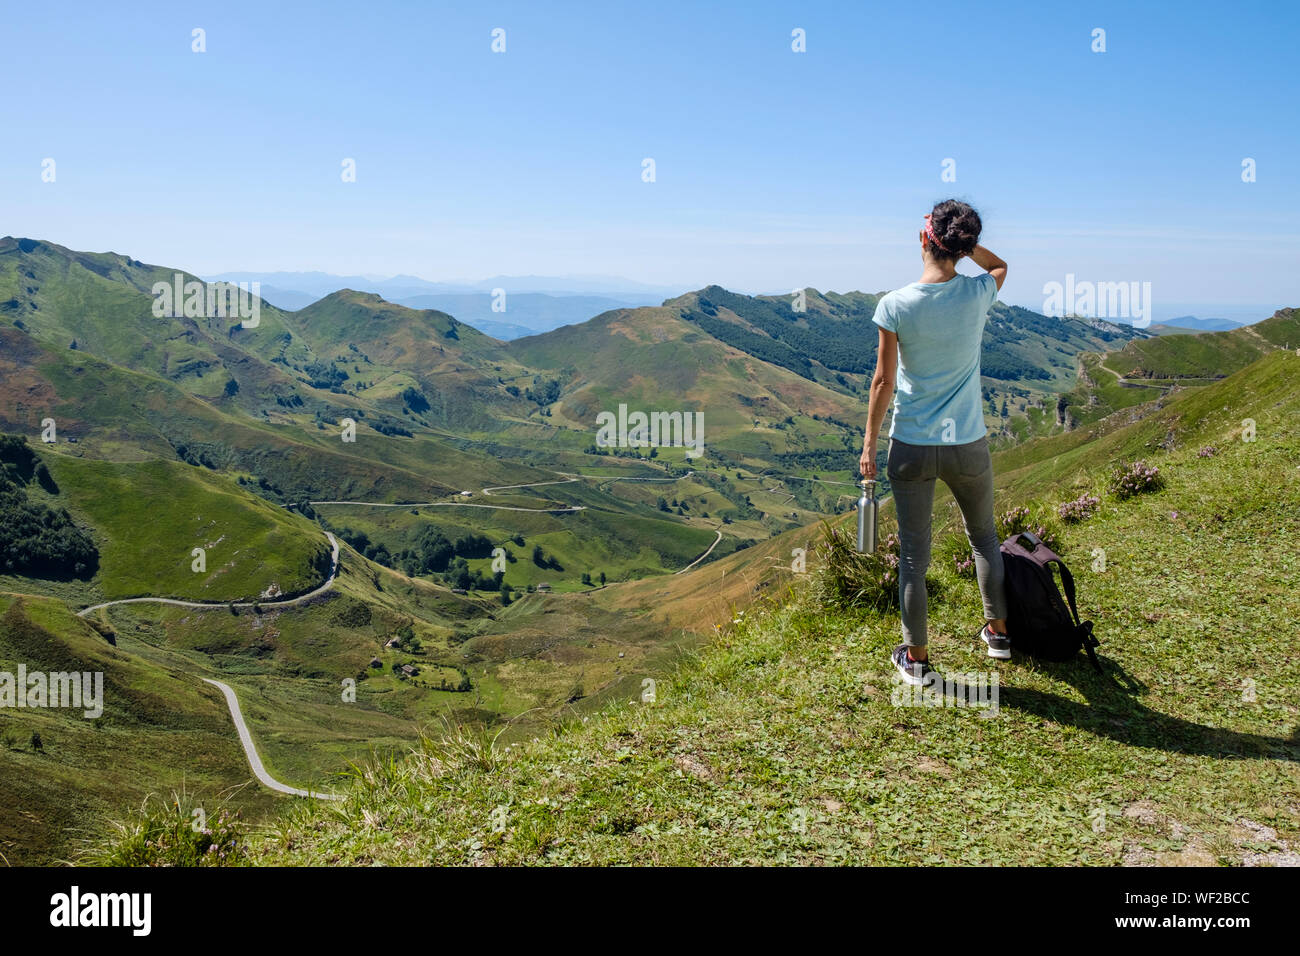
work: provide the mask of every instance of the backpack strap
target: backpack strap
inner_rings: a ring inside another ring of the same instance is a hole
[[[1092,634],[1093,625],[1091,621],[1080,621],[1076,606],[1074,581],[1071,573],[1062,560],[1056,559],[1069,608],[1084,648],[1094,668],[1100,673],[1102,669],[1094,650],[1100,644]]]
[[[1081,626],[1080,618],[1077,612],[1074,581],[1071,573],[1061,559],[1055,559],[1062,581],[1070,612],[1076,627]]]

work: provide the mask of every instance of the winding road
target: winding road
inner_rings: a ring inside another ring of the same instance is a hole
[[[312,506],[327,505],[344,506],[348,505],[389,508],[436,507],[466,507],[536,513],[562,513],[586,510],[586,506],[561,506],[553,508],[530,508],[451,501],[389,503],[354,500],[323,500],[309,502]],[[611,476],[568,475],[562,479],[482,488],[481,494],[492,495],[508,490],[571,483],[585,479],[609,483],[622,481],[676,482],[692,476],[695,472],[691,471],[679,478],[650,478]]]
[[[711,546],[699,557],[689,565],[679,570],[676,574],[681,574],[688,571],[707,557],[722,539],[722,534],[721,530],[717,530],[715,540]]]
[[[330,588],[335,580],[339,565],[339,545],[332,533],[326,532],[332,549],[330,574],[324,583],[308,593],[290,599],[246,602],[196,602],[156,597],[144,597],[116,600],[90,606],[77,612],[77,616],[84,617],[92,612],[103,608],[125,604],[148,603],[160,604],[199,609],[251,608],[256,607],[266,608],[294,606],[312,599]]]
[[[346,501],[329,500],[309,502],[313,507],[321,505],[349,505],[390,508],[433,507],[464,507],[536,513],[558,513],[575,512],[585,510],[585,506],[562,506],[554,508],[526,508],[514,506],[494,505],[452,501],[393,503],[382,503],[352,500]],[[579,480],[577,476],[562,479],[531,483],[502,486],[484,487],[480,492],[485,495],[491,495],[504,490],[568,483]]]
[[[218,688],[224,695],[243,747],[253,773],[262,784],[273,790],[295,796],[332,800],[343,799],[340,795],[314,792],[291,787],[276,780],[267,772],[253,743],[250,731],[242,715],[236,695],[230,686],[220,681],[204,677],[202,680]],[[255,607],[288,607],[304,603],[329,589],[336,578],[339,566],[339,544],[331,533],[325,532],[331,546],[331,571],[325,582],[308,593],[279,601],[237,602],[232,605],[238,608]],[[193,602],[167,598],[142,597],[112,601],[90,606],[76,613],[81,618],[96,610],[123,604],[152,603],[199,609],[230,608],[232,603]]]
[[[273,608],[299,605],[323,593],[333,586],[339,567],[340,546],[334,535],[326,531],[331,547],[331,569],[328,578],[318,587],[307,593],[288,599],[251,602],[201,602],[159,597],[140,597],[110,601],[90,606],[75,613],[82,618],[98,610],[119,605],[149,603],[197,609],[238,608]],[[229,685],[219,680],[203,677],[203,681],[217,688],[225,698],[248,762],[257,780],[269,789],[292,796],[329,800],[343,800],[340,794],[320,793],[293,787],[276,780],[267,771],[253,742],[251,733],[245,721],[235,692]],[[486,508],[500,510],[552,513],[586,510],[584,506],[569,506],[547,509],[537,509],[458,502],[384,503],[356,501],[311,501],[312,505],[354,505],[395,508],[450,506]],[[482,488],[482,494],[489,495],[508,490],[569,483],[585,479],[607,481],[609,476],[571,475],[558,480]],[[685,573],[709,556],[723,537],[721,530],[715,530],[715,540],[706,551],[690,564],[676,573]],[[610,481],[678,481],[678,478],[631,478],[615,477]],[[682,478],[689,478],[695,472],[690,472]]]
[[[575,475],[558,480],[551,480],[540,482],[518,484],[503,486],[496,486],[486,487],[481,490],[483,494],[491,495],[499,491],[522,488],[575,482],[586,476],[579,476]]]
[[[550,513],[575,512],[585,510],[585,506],[565,506],[553,508],[527,508],[512,506],[489,505],[465,502],[425,502],[383,503],[352,500],[348,501],[314,501],[308,502],[314,507],[324,505],[361,506],[384,508],[451,507],[461,507],[522,512]]]
[[[1103,358],[1092,366],[1093,369],[1100,369],[1114,376],[1120,387],[1132,389],[1150,389],[1159,390],[1163,393],[1167,392],[1174,386],[1161,384],[1147,380],[1136,382],[1128,380],[1118,372],[1104,365],[1104,358],[1112,353],[1103,353]],[[1079,376],[1084,379],[1086,384],[1091,384],[1090,377],[1085,369],[1080,366]]]
[[[220,681],[204,677],[203,681],[218,688],[225,698],[247,758],[254,775],[262,784],[270,789],[289,795],[327,800],[343,800],[342,795],[337,794],[316,792],[292,787],[275,780],[267,771],[255,747],[248,727],[243,717],[236,694],[230,686]]]

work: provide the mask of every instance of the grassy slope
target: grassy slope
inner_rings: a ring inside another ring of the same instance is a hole
[[[319,585],[328,566],[328,543],[315,525],[240,488],[228,478],[176,462],[107,463],[46,453],[43,457],[62,492],[74,502],[72,510],[93,525],[101,555],[101,568],[97,583],[106,600],[140,596],[170,597],[198,601],[253,600],[275,583],[282,594],[299,594]],[[206,572],[192,571],[192,548],[206,548]]]
[[[125,806],[136,805],[150,792],[167,796],[173,789],[202,794],[214,806],[220,793],[240,786],[251,777],[223,700],[193,674],[141,656],[129,636],[121,635],[115,648],[58,600],[0,593],[0,669],[13,674],[21,662],[31,671],[99,671],[104,673],[104,714],[96,720],[83,719],[82,711],[17,709],[0,711],[0,857],[12,864],[46,863],[72,857],[78,842],[98,833],[106,817],[119,815]],[[255,787],[241,791],[237,802],[251,813],[263,813],[274,803],[270,794]],[[29,745],[32,733],[40,734],[44,750],[38,753]]]
[[[856,415],[860,400],[756,359],[705,334],[680,318],[677,309],[642,308],[605,313],[587,322],[512,341],[505,346],[518,360],[534,367],[563,370],[582,356],[582,371],[567,386],[554,414],[567,424],[587,430],[586,444],[594,444],[598,412],[616,412],[621,402],[632,410],[705,410],[704,444],[732,448],[736,436],[752,430],[756,419],[769,423],[800,411],[847,419]],[[787,451],[788,436],[774,435],[775,451]]]
[[[1171,388],[1204,385],[1219,380],[1257,360],[1262,354],[1282,348],[1300,346],[1300,311],[1283,309],[1254,325],[1221,332],[1165,335],[1135,341],[1103,354],[1079,354],[1078,382],[1060,398],[1071,428],[1097,422],[1119,411],[1156,399]],[[1012,423],[1018,437],[1060,431],[1054,408],[1052,416],[1044,423]]]
[[[404,750],[424,726],[448,712],[469,720],[491,719],[474,695],[430,690],[392,676],[391,664],[412,661],[434,676],[440,660],[460,661],[444,645],[454,626],[467,620],[479,602],[384,571],[344,547],[337,584],[326,597],[292,611],[268,610],[260,614],[141,605],[120,606],[95,612],[96,623],[114,632],[114,648],[58,599],[0,592],[0,670],[102,670],[106,675],[105,716],[93,722],[67,711],[2,710],[0,716],[0,850],[11,863],[36,863],[71,857],[79,840],[102,831],[104,818],[119,817],[148,793],[164,796],[184,789],[210,811],[225,802],[244,811],[247,820],[263,820],[282,799],[254,783],[222,698],[199,677],[214,676],[234,686],[261,756],[272,775],[291,784],[329,789],[350,764],[390,750]],[[426,643],[426,652],[417,656],[383,648],[385,641],[407,622]],[[507,693],[500,704],[517,711],[532,704],[529,696]],[[362,676],[353,702],[342,700],[342,680]],[[41,733],[45,752],[36,754],[28,743],[33,732]],[[362,623],[348,617],[359,602],[369,609]],[[366,666],[375,655],[383,661],[382,671]]]
[[[501,421],[526,417],[532,404],[508,395],[498,378],[514,378],[529,371],[515,366],[499,342],[439,311],[412,309],[390,303],[373,294],[341,290],[283,318],[295,341],[289,348],[263,335],[258,340],[259,352],[269,358],[268,347],[299,366],[313,360],[331,363],[351,377],[344,387],[351,392],[362,382],[366,387],[357,393],[361,400],[401,413],[405,405],[400,394],[409,386],[420,390],[431,407],[416,412],[415,420],[438,427],[453,427],[459,432],[500,429]]]
[[[1284,308],[1271,317],[1253,325],[1221,332],[1204,333],[1191,336],[1163,336],[1130,342],[1124,348],[1108,354],[1104,364],[1115,372],[1128,378],[1218,378],[1248,365],[1265,352],[1278,347],[1300,348],[1300,310]]]
[[[968,710],[899,708],[891,705],[886,656],[898,633],[897,615],[840,611],[821,605],[805,587],[787,604],[754,607],[672,679],[658,682],[657,704],[614,705],[601,717],[493,760],[476,760],[436,747],[405,762],[377,767],[358,781],[345,805],[324,810],[297,808],[289,845],[271,836],[255,842],[253,859],[265,863],[593,862],[1224,863],[1278,859],[1282,844],[1300,841],[1300,752],[1293,625],[1300,616],[1294,536],[1300,532],[1300,463],[1295,432],[1300,358],[1279,352],[1222,383],[1171,401],[1150,420],[1112,431],[1091,454],[1061,436],[1037,465],[1031,448],[1005,464],[1014,495],[1000,493],[1000,507],[1021,502],[1030,491],[1049,504],[1097,487],[1108,455],[1155,457],[1168,477],[1167,490],[1123,503],[1108,498],[1096,518],[1063,531],[1064,549],[1080,580],[1084,613],[1096,622],[1110,674],[1097,678],[1080,659],[1060,666],[1016,662],[1002,668],[1001,709],[993,720]],[[969,635],[980,614],[974,583],[935,566],[945,599],[932,602],[931,637],[938,660],[949,673],[984,669],[988,662]],[[1257,419],[1258,441],[1240,441],[1240,418]],[[1094,547],[1107,552],[1105,572],[1089,570]],[[1173,428],[1173,451],[1150,451]],[[1213,458],[1196,457],[1201,442],[1219,446]],[[504,806],[504,827],[492,822]]]

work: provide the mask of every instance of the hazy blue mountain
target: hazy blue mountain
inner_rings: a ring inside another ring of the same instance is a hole
[[[1161,324],[1197,332],[1212,331],[1224,331],[1237,328],[1242,324],[1226,318],[1201,318],[1191,315],[1186,315],[1165,320]]]
[[[594,296],[563,296],[534,293],[507,293],[504,298],[505,311],[493,311],[494,297],[486,293],[440,294],[419,295],[399,300],[398,304],[419,309],[434,309],[454,315],[461,321],[497,338],[507,340],[547,331],[586,320],[609,310],[659,304],[641,299],[618,299]]]
[[[266,302],[288,311],[297,311],[310,305],[324,296],[264,284],[260,288],[260,297]]]
[[[660,304],[664,299],[683,293],[683,288],[651,285],[620,277],[582,275],[553,277],[499,275],[477,280],[452,280],[436,282],[406,275],[386,277],[370,275],[339,275],[321,272],[278,272],[232,271],[203,277],[209,281],[258,281],[264,290],[273,287],[281,292],[311,296],[313,301],[343,288],[375,293],[392,302],[418,295],[490,293],[499,287],[509,294],[540,293],[555,296],[597,296],[638,304]]]

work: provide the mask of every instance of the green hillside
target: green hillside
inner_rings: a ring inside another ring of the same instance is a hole
[[[552,419],[569,428],[578,447],[595,447],[597,416],[603,412],[617,414],[620,404],[632,411],[703,412],[704,447],[707,458],[713,462],[761,464],[800,474],[808,466],[780,458],[786,454],[807,454],[825,470],[847,470],[855,460],[849,451],[863,411],[861,399],[841,388],[822,385],[728,345],[694,327],[672,308],[644,308],[606,313],[586,323],[512,341],[507,347],[529,366],[552,370],[561,384]],[[661,449],[659,453],[683,461],[680,449]],[[814,457],[819,450],[828,453],[824,460]]]
[[[1284,309],[1256,324],[1222,332],[1169,335],[1131,341],[1121,348],[1098,355],[1080,354],[1078,384],[1057,398],[1056,421],[1067,429],[1096,422],[1118,411],[1155,400],[1174,389],[1201,386],[1217,381],[1275,350],[1300,347],[1300,317],[1295,309]]]
[[[60,488],[75,502],[73,512],[83,515],[96,532],[103,566],[97,585],[106,600],[146,595],[176,597],[198,601],[251,600],[276,594],[290,595],[305,592],[320,584],[329,571],[329,545],[313,524],[244,490],[230,480],[190,466],[164,461],[114,464],[49,455],[43,456]],[[192,571],[194,548],[205,549],[205,572]]]
[[[103,732],[97,722],[44,713],[43,751],[32,748],[29,716],[1,713],[10,756],[33,776],[0,848],[12,861],[67,855],[74,837],[152,791],[188,786],[209,804],[222,792],[258,826],[284,801],[253,784],[220,697],[202,676],[234,687],[268,771],[291,786],[333,789],[350,764],[402,754],[443,721],[520,745],[641,694],[647,675],[658,679],[691,655],[726,653],[703,648],[722,628],[750,618],[752,601],[807,610],[817,524],[850,509],[876,332],[869,323],[878,295],[807,291],[807,311],[791,314],[787,297],[744,297],[713,286],[655,308],[621,309],[542,335],[501,344],[442,312],[409,309],[345,289],[293,314],[265,306],[255,329],[221,316],[154,317],[150,286],[175,272],[114,254],[85,254],[37,240],[0,240],[0,428],[27,441],[5,441],[0,489],[6,524],[0,649],[11,645],[15,667],[33,643],[80,659],[107,644],[114,688],[174,687],[178,711],[204,730],[172,744],[151,736],[162,729],[118,700],[110,759],[140,735],[139,751],[77,801],[55,803],[71,775],[100,766],[72,743]],[[1000,453],[1003,493],[1039,500],[1096,480],[1106,463],[1146,454],[1181,456],[1204,420],[1207,444],[1246,406],[1275,431],[1263,362],[1225,398],[1207,378],[1129,380],[1088,350],[1118,348],[1134,334],[1104,323],[1064,322],[997,305],[986,344],[985,415],[1002,445],[1051,434]],[[596,447],[596,416],[619,409],[704,413],[703,455],[687,456],[683,448]],[[258,603],[252,608],[115,604],[75,619],[73,609],[135,596]],[[329,573],[328,531],[342,543],[337,579],[307,602],[277,606],[276,597],[313,590]],[[697,700],[752,724],[760,715],[693,684]],[[816,608],[830,634],[850,633],[856,617]],[[193,548],[206,548],[206,569],[192,571]],[[808,675],[826,674],[812,658],[795,663]],[[493,566],[492,548],[508,550],[504,572]],[[968,583],[953,583],[967,610]],[[40,440],[52,419],[56,442]]]
[[[882,294],[870,295],[856,292],[843,295],[806,290],[803,311],[795,311],[792,297],[748,297],[713,286],[665,303],[681,310],[683,317],[731,345],[806,377],[846,385],[842,378],[834,379],[832,373],[867,375],[874,369],[877,330],[871,320]],[[991,310],[984,337],[981,360],[983,378],[1025,384],[1062,382],[1070,377],[1072,356],[1081,351],[1094,350],[1145,336],[1130,326],[1072,318],[1054,318],[998,302]]]
[[[720,637],[656,686],[652,703],[633,691],[592,719],[504,752],[462,729],[447,740],[431,739],[407,760],[375,764],[359,776],[338,808],[294,807],[275,834],[247,833],[241,858],[264,864],[704,863],[1129,864],[1257,865],[1283,861],[1300,836],[1300,809],[1289,796],[1300,790],[1300,667],[1289,645],[1300,611],[1294,538],[1300,531],[1300,457],[1295,424],[1300,405],[1300,358],[1279,351],[1212,386],[1171,399],[1150,418],[1111,429],[1089,446],[1070,433],[999,455],[999,511],[1022,503],[1051,523],[1080,583],[1082,612],[1095,622],[1108,673],[1095,676],[1082,659],[1053,666],[1018,660],[1002,667],[998,713],[894,706],[886,654],[897,640],[897,613],[849,609],[828,597],[824,564],[785,598],[739,610]],[[973,634],[981,613],[974,581],[936,560],[931,642],[942,671],[955,675],[990,666]],[[1107,492],[1106,463],[1139,454],[1160,467],[1165,489],[1123,501]],[[1087,490],[1099,495],[1102,507],[1081,525],[1062,525],[1054,507]],[[1243,418],[1256,421],[1256,440],[1242,441]]]
[[[201,795],[215,813],[219,793],[247,781],[250,775],[225,707],[214,692],[192,675],[133,653],[122,641],[117,646],[57,600],[0,592],[0,671],[13,674],[21,663],[29,671],[103,673],[103,715],[88,721],[79,709],[0,709],[0,853],[0,858],[12,865],[49,863],[72,858],[84,840],[101,833],[106,819],[140,803],[147,794],[169,795],[173,789]],[[270,794],[252,789],[241,792],[239,803],[251,814],[264,813],[274,804]],[[40,749],[33,746],[33,734],[40,737]]]
[[[415,422],[445,428],[495,430],[499,417],[518,418],[528,415],[529,403],[508,393],[502,381],[522,373],[504,353],[499,342],[444,313],[394,305],[373,294],[342,290],[284,317],[293,337],[277,342],[274,360],[307,375],[316,385],[349,394]]]
[[[1265,320],[1236,329],[1183,336],[1162,336],[1130,342],[1123,348],[1108,355],[1104,364],[1118,375],[1132,379],[1219,379],[1246,366],[1263,354],[1277,348],[1300,348],[1300,309],[1283,309]]]

